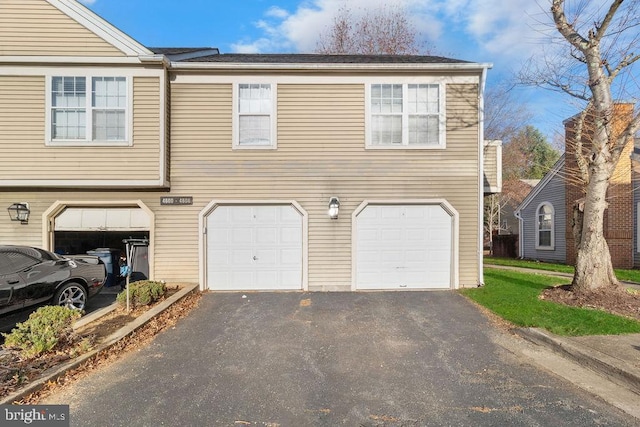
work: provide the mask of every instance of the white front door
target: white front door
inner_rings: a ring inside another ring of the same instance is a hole
[[[291,205],[251,205],[227,206],[223,205],[215,208],[207,218],[207,284],[209,289],[218,290],[299,290],[303,287],[302,270],[303,257],[302,242],[302,214]]]
[[[356,289],[423,289],[427,288],[442,289],[451,288],[452,255],[452,217],[439,205],[369,205],[356,217]]]

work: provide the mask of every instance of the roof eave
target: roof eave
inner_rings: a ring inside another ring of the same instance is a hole
[[[424,71],[480,71],[492,68],[494,64],[488,63],[377,63],[276,63],[214,62],[171,62],[170,68],[181,70],[279,70],[290,71],[297,70],[312,71],[321,70],[344,71],[360,71],[364,70],[387,71],[411,71],[415,70]]]

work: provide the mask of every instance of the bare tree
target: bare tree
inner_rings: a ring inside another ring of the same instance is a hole
[[[509,200],[499,193],[495,193],[484,197],[484,232],[488,239],[489,243],[489,254],[493,256],[493,234],[502,230],[501,219],[504,209]]]
[[[421,51],[415,27],[411,24],[407,11],[398,7],[387,6],[378,9],[367,10],[361,15],[356,17],[348,7],[342,7],[334,18],[333,23],[324,33],[320,34],[315,53],[328,54],[368,54],[403,55],[416,54]]]
[[[640,115],[633,109],[621,118],[615,104],[614,92],[621,99],[637,99],[640,89],[638,78],[632,71],[640,56],[634,53],[640,46],[640,35],[637,30],[640,23],[640,0],[611,0],[608,6],[597,2],[551,0],[551,15],[556,28],[569,50],[563,55],[557,55],[553,58],[547,57],[538,68],[531,69],[524,76],[524,81],[563,92],[581,103],[582,112],[573,118],[571,141],[567,141],[567,153],[575,156],[576,171],[583,185],[584,197],[575,203],[573,215],[573,233],[575,237],[576,265],[573,286],[575,292],[583,293],[600,288],[616,289],[620,286],[613,270],[609,249],[604,236],[604,214],[607,207],[606,197],[612,175],[625,147],[632,143],[634,135],[640,127]]]
[[[509,85],[505,84],[501,84],[486,89],[485,94],[485,107],[484,111],[485,127],[485,139],[500,140],[506,142],[524,128],[532,117],[532,115],[526,104],[521,103],[513,94]]]

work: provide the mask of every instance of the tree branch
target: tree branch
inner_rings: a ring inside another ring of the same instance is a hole
[[[615,15],[618,9],[624,0],[616,0],[612,2],[612,3],[600,26],[596,26],[596,31],[594,35],[591,39],[592,44],[599,43],[602,38],[605,34]]]
[[[589,44],[589,41],[579,34],[575,29],[567,20],[564,10],[564,0],[553,0],[551,8],[552,15],[557,28],[561,35],[572,45],[581,51],[587,48]]]

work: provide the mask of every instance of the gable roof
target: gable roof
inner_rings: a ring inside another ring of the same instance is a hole
[[[552,167],[538,183],[529,193],[518,207],[516,208],[515,212],[516,216],[521,211],[526,208],[531,201],[542,191],[551,180],[555,176],[561,171],[564,166],[565,160],[565,155],[564,152]]]
[[[98,36],[128,56],[144,56],[153,55],[153,52],[145,47],[134,39],[123,32],[75,0],[44,0]]]

